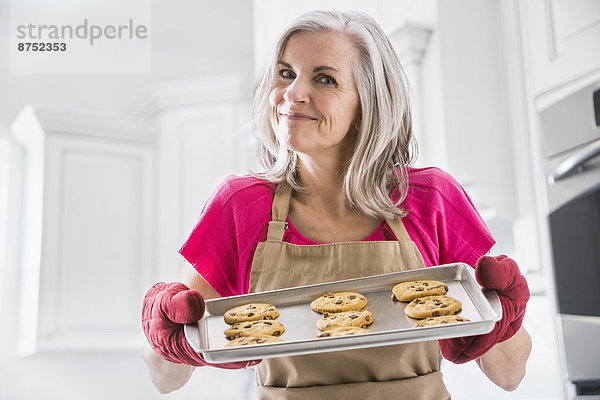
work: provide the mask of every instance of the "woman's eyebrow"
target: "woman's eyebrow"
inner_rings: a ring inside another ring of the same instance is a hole
[[[337,69],[333,67],[322,65],[324,66],[318,66],[313,69],[313,72],[318,72],[324,70],[330,70],[338,72],[338,69]],[[278,63],[288,68],[293,69],[293,67],[289,64],[285,62],[280,60]]]

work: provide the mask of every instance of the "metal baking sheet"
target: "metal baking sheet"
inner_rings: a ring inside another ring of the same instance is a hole
[[[420,269],[353,279],[208,300],[206,302],[206,314],[199,322],[185,326],[185,334],[192,347],[211,363],[240,361],[373,347],[489,333],[501,316],[501,306],[495,291],[483,289],[476,283],[473,269],[462,262]],[[396,302],[391,299],[393,286],[401,282],[428,279],[444,281],[449,287],[447,295],[462,301],[462,310],[458,315],[468,318],[472,322],[440,326],[413,328],[415,320],[404,315],[404,309],[408,303]],[[368,301],[367,309],[374,314],[374,323],[368,328],[372,331],[368,334],[323,338],[315,338],[320,333],[315,324],[323,316],[311,310],[310,302],[327,292],[356,291],[366,296]],[[236,306],[257,302],[271,303],[279,309],[280,316],[276,319],[284,325],[285,331],[281,336],[282,342],[226,348],[228,341],[223,332],[230,326],[224,320],[223,316],[226,311]]]

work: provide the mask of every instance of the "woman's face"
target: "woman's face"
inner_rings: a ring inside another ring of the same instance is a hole
[[[343,155],[353,143],[360,113],[359,95],[354,80],[353,69],[358,53],[352,42],[341,33],[333,32],[301,32],[293,35],[289,40],[282,56],[278,63],[275,82],[269,98],[272,114],[272,123],[278,139],[289,149],[312,156],[320,156]]]

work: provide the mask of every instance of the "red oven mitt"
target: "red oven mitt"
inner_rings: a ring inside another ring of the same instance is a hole
[[[494,328],[489,334],[439,340],[441,350],[445,359],[457,364],[465,363],[483,355],[496,344],[512,337],[521,327],[530,293],[526,280],[521,273],[515,261],[504,255],[496,257],[482,256],[475,265],[476,280],[482,287],[496,290],[502,306],[502,319],[496,323]]]
[[[152,349],[165,360],[175,363],[186,364],[192,366],[203,366],[207,365],[225,369],[239,369],[258,364],[260,361],[250,361],[215,364],[208,363],[192,348],[185,337],[184,330],[184,324],[196,322],[204,315],[204,300],[198,291],[190,289],[184,284],[178,282],[168,283],[160,282],[153,286],[147,293],[144,299],[142,313],[142,323],[144,332]]]

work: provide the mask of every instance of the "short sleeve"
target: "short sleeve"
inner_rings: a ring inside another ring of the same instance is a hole
[[[247,285],[254,251],[258,242],[266,239],[266,227],[270,218],[270,209],[273,193],[268,183],[249,176],[242,177],[230,175],[215,190],[206,203],[196,225],[179,252],[210,285],[222,296],[240,295],[247,292]]]
[[[473,266],[479,258],[487,253],[495,243],[493,238],[485,223],[462,186],[452,176],[437,168],[409,169],[409,193],[405,202],[408,213],[406,227],[409,234],[413,239],[430,265],[463,262]]]

